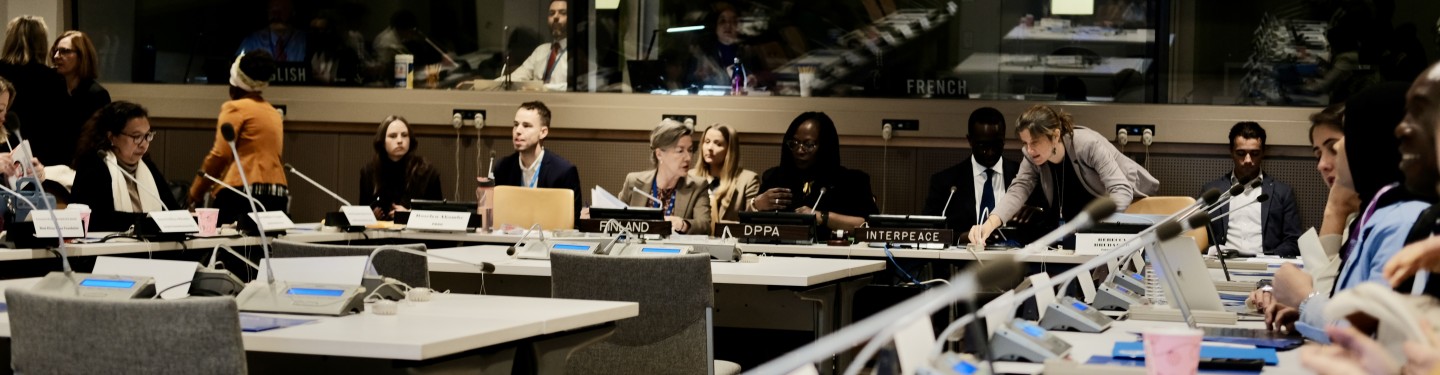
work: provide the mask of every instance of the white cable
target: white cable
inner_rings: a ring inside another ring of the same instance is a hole
[[[461,169],[460,149],[461,145],[461,132],[459,127],[455,127],[455,145],[454,149],[455,155],[455,181],[453,193],[454,200],[458,201],[460,196],[459,193]]]
[[[226,251],[240,260],[253,269],[259,269],[258,265],[252,262],[245,256],[239,253],[229,246],[222,244],[215,246],[212,250],[211,260],[207,268],[214,270],[217,259],[218,251],[223,248]]]

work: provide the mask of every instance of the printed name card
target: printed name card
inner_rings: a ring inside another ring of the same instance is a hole
[[[40,238],[57,238],[62,231],[65,238],[75,238],[84,237],[84,225],[79,212],[63,210],[58,211],[44,210],[33,210],[30,214],[35,230],[35,237]],[[57,231],[57,220],[60,230]]]
[[[1127,242],[1136,236],[1136,234],[1119,234],[1097,233],[1077,233],[1075,236],[1076,255],[1098,255],[1115,248]]]
[[[627,231],[636,234],[652,234],[666,236],[672,234],[672,223],[664,220],[630,220],[608,219],[580,219],[579,228],[580,232],[595,233],[605,233],[609,234],[622,233]]]
[[[407,225],[407,229],[443,231],[457,231],[462,232],[466,231],[469,220],[472,213],[468,212],[434,211],[416,210],[410,212]]]
[[[730,237],[738,238],[747,242],[768,242],[783,241],[787,242],[812,240],[811,233],[811,227],[799,225],[756,224],[735,223],[722,223],[717,226],[717,236],[719,237],[728,232]]]
[[[161,233],[195,233],[199,232],[199,227],[196,220],[189,211],[181,210],[176,210],[172,211],[152,212],[148,215],[154,222]]]
[[[248,214],[250,218],[261,225],[266,232],[292,229],[295,226],[292,220],[282,212],[278,211],[264,211],[266,212],[250,213]]]
[[[857,241],[880,243],[935,243],[949,245],[954,243],[954,234],[952,230],[946,229],[896,229],[874,228],[856,228],[854,232]]]
[[[349,226],[365,226],[377,223],[377,221],[371,208],[367,206],[360,206],[351,205],[347,206],[342,206],[339,210],[344,214]]]

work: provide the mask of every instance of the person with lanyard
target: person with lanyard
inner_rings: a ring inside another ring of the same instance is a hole
[[[516,152],[497,161],[493,166],[496,185],[517,186],[535,188],[560,188],[572,190],[575,198],[573,216],[578,219],[582,203],[578,168],[569,161],[557,154],[544,148],[543,142],[549,132],[551,120],[551,110],[541,101],[532,101],[521,104],[515,115],[512,136],[512,141]]]
[[[1053,213],[1054,228],[1079,214],[1085,206],[1098,196],[1107,196],[1115,202],[1118,211],[1124,211],[1133,201],[1156,193],[1160,183],[1143,168],[1118,150],[1102,135],[1088,128],[1076,126],[1069,113],[1044,105],[1034,105],[1019,118],[1016,130],[1023,145],[1023,150],[1029,163],[1021,163],[1018,173],[989,217],[984,222],[970,228],[969,239],[971,244],[984,244],[991,232],[1016,215],[1032,193],[1042,193],[1049,204],[1044,211]]]
[[[831,230],[852,230],[865,222],[868,216],[879,212],[870,182],[870,176],[864,172],[843,167],[840,162],[839,137],[833,120],[822,112],[805,112],[792,121],[783,138],[780,165],[767,170],[762,174],[761,193],[752,203],[752,211],[788,211],[815,215],[817,224],[825,230],[820,231],[820,240],[828,240]]]
[[[711,219],[710,194],[706,181],[688,174],[696,149],[692,129],[681,123],[666,118],[653,130],[650,137],[651,159],[656,169],[628,173],[618,196],[621,201],[632,207],[660,208],[675,233],[690,234],[709,234]]]
[[[148,157],[148,150],[156,134],[151,128],[146,109],[137,104],[125,101],[115,101],[99,109],[85,126],[80,136],[80,146],[73,163],[76,167],[74,183],[71,190],[71,203],[87,204],[92,211],[90,231],[124,231],[134,224],[138,213],[152,212],[181,208],[158,166]]]
[[[514,71],[509,74],[509,79],[516,81],[541,81],[548,89],[564,91],[568,80],[569,69],[566,60],[568,28],[568,6],[567,0],[551,0],[549,6],[546,20],[553,42],[540,44],[532,52]],[[495,79],[502,82],[506,77],[502,76]]]
[[[231,100],[223,103],[217,122],[213,145],[201,164],[201,171],[222,180],[226,185],[244,191],[238,167],[228,141],[223,138],[221,128],[226,125],[233,127],[235,147],[251,187],[251,193],[266,210],[287,212],[290,200],[286,175],[282,160],[284,137],[283,117],[262,95],[276,71],[276,65],[270,53],[263,50],[254,50],[237,57],[230,68],[229,95]],[[219,219],[221,223],[233,222],[252,209],[247,198],[228,189],[212,189],[216,185],[202,176],[197,176],[191,185],[188,202],[194,207],[200,207],[205,197],[213,194],[212,206],[220,209]]]

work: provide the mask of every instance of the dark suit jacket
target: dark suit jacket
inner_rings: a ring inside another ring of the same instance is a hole
[[[975,208],[979,204],[975,197],[975,178],[971,158],[967,157],[964,161],[931,176],[929,192],[922,213],[926,215],[940,215],[943,211],[947,217],[947,224],[951,229],[959,231],[968,231],[971,226],[976,225]],[[1001,163],[1003,170],[1004,186],[1008,187],[1015,177],[1019,169],[1018,161],[1002,158]],[[956,189],[953,198],[949,198],[952,185]],[[997,195],[995,198],[997,206],[1003,195]],[[948,197],[950,202],[948,212],[945,206]]]
[[[538,180],[535,187],[542,188],[565,188],[574,191],[574,215],[577,223],[582,204],[582,191],[577,167],[567,160],[550,150],[545,150],[541,162]],[[524,186],[519,163],[519,157],[518,152],[502,158],[494,167],[494,172],[497,185],[518,186]]]
[[[1300,254],[1297,243],[1299,237],[1302,233],[1302,226],[1293,190],[1289,185],[1276,180],[1269,175],[1264,175],[1261,193],[1269,196],[1268,200],[1261,203],[1261,218],[1263,230],[1263,254],[1297,258]],[[1211,222],[1216,244],[1225,244],[1227,240],[1228,217]],[[1232,184],[1230,174],[1228,173],[1204,185],[1202,192],[1213,188],[1225,192]],[[1229,204],[1223,204],[1211,217],[1229,213]]]
[[[91,221],[90,230],[95,231],[117,231],[124,230],[132,225],[139,214],[117,212],[114,205],[109,169],[99,156],[92,155],[78,160],[74,182],[71,189],[71,202],[87,204],[91,209]],[[142,164],[148,168],[156,186],[159,190],[158,194],[162,203],[171,210],[183,209],[174,196],[167,181],[154,163],[148,157],[141,160]],[[139,194],[148,194],[145,188]]]
[[[69,164],[74,159],[79,128],[73,128],[59,123],[63,117],[63,104],[67,97],[64,78],[43,63],[34,62],[26,65],[16,65],[0,63],[0,75],[14,84],[17,95],[12,96],[13,103],[8,110],[14,112],[22,122],[21,127],[24,138],[30,139],[32,152],[45,165]]]

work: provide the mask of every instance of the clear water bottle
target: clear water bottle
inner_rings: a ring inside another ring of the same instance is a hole
[[[1148,304],[1154,306],[1162,306],[1167,305],[1164,293],[1164,288],[1157,276],[1156,264],[1148,251],[1145,252],[1146,264],[1144,268],[1143,275],[1145,291],[1145,299]]]
[[[738,57],[733,59],[733,64],[731,68],[731,83],[732,95],[739,96],[744,94],[746,86],[746,77],[745,70],[739,58]]]

